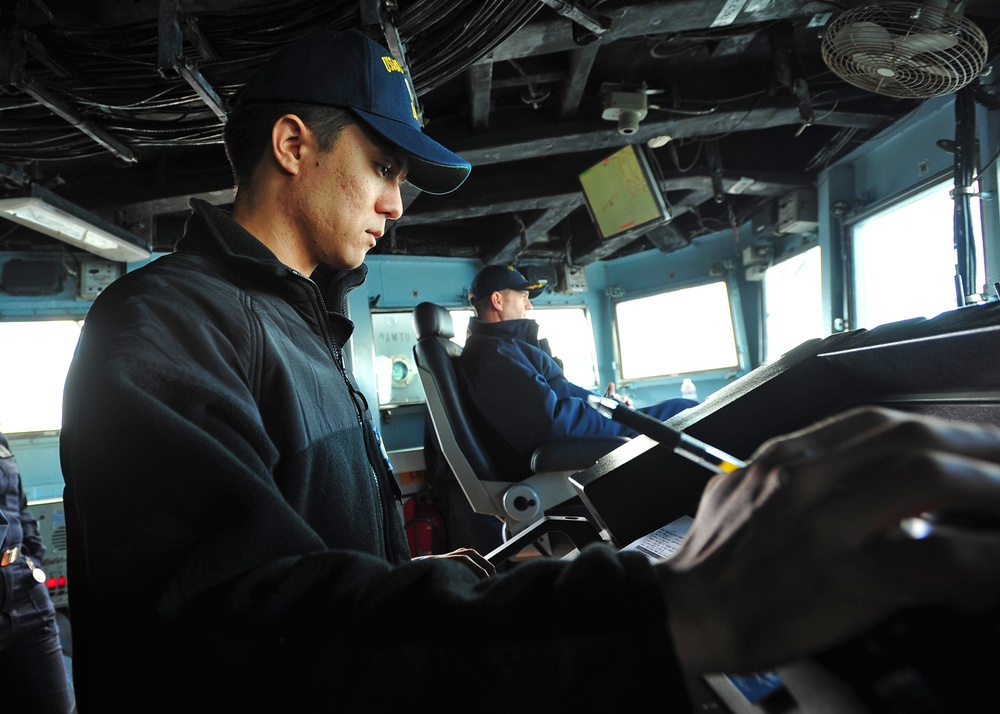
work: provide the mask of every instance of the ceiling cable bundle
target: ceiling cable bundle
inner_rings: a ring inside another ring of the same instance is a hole
[[[46,105],[14,87],[0,92],[0,162],[12,163],[93,157],[105,149],[74,128],[83,125],[110,134],[132,149],[145,150],[160,147],[190,147],[221,143],[222,122],[188,82],[158,66],[159,22],[154,16],[111,27],[60,27],[49,20],[19,28],[23,74],[53,99]],[[216,12],[179,15],[184,31],[182,60],[196,68],[224,102],[231,98],[258,66],[285,43],[313,32],[358,28],[360,21],[357,1],[298,0]],[[417,0],[402,7],[398,27],[418,96],[441,85],[493,50],[531,18],[543,5],[535,0]],[[66,107],[62,115],[52,107]]]

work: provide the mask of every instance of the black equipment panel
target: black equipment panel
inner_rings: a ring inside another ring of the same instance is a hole
[[[745,460],[767,439],[803,428],[822,418],[859,405],[876,405],[985,425],[1000,426],[1000,370],[995,365],[1000,349],[1000,302],[956,309],[930,319],[908,320],[804,343],[772,364],[756,369],[708,398],[704,403],[676,416],[668,423]],[[924,607],[901,612],[861,636],[811,658],[860,701],[862,710],[876,714],[976,711],[997,701],[992,684],[1000,665],[1000,601],[987,613],[969,614]],[[583,501],[617,546],[623,546],[684,515],[694,515],[703,489],[711,473],[645,437],[638,437],[572,478]],[[812,686],[807,698],[826,701],[832,693]]]
[[[672,418],[668,423],[739,458],[748,459],[765,440],[803,428],[820,419],[858,405],[873,404],[976,423],[1000,426],[1000,372],[995,363],[1000,351],[1000,302],[958,308],[930,319],[919,318],[838,334],[804,343],[775,362],[752,371],[710,396],[705,402]],[[623,546],[684,515],[693,515],[702,491],[711,473],[642,435],[607,455],[592,467],[572,477],[585,504],[616,545]]]

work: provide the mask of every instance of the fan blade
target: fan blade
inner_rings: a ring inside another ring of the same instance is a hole
[[[874,73],[884,77],[889,77],[894,76],[895,72],[896,58],[889,52],[879,55],[869,53],[857,52],[851,55],[850,60],[854,68],[858,71]]]
[[[893,44],[898,52],[905,57],[911,57],[920,54],[946,51],[955,47],[959,42],[958,38],[949,34],[937,32],[927,32],[892,38]]]
[[[928,65],[920,68],[921,71],[955,82],[959,82],[966,78],[955,68],[947,65]]]
[[[877,55],[884,53],[888,54],[892,52],[894,47],[890,33],[886,29],[874,22],[860,21],[846,25],[838,31],[831,40],[831,44],[836,54],[850,55],[860,53]]]

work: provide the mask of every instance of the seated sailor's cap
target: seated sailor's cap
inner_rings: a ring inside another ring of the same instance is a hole
[[[527,280],[520,272],[510,265],[491,265],[484,268],[475,278],[470,289],[470,298],[474,302],[495,292],[509,289],[517,291],[528,291],[531,298],[537,297],[543,290],[547,284],[547,280],[540,280],[533,283]]]
[[[348,110],[366,126],[407,155],[409,162],[407,181],[422,191],[433,194],[447,193],[461,186],[471,170],[469,163],[423,133],[418,118],[415,99],[404,71],[389,51],[359,31],[322,32],[286,45],[272,56],[240,91],[236,98],[236,107],[252,101],[279,101],[302,102],[340,107]]]

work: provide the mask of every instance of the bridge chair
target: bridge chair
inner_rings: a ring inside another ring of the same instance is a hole
[[[532,456],[533,475],[515,482],[498,472],[477,433],[460,387],[457,365],[463,348],[454,342],[454,323],[447,308],[424,301],[415,307],[413,325],[417,339],[413,352],[416,367],[424,389],[427,408],[441,452],[475,513],[495,516],[503,522],[504,544],[486,556],[493,562],[503,561],[550,532],[563,533],[578,547],[601,538],[597,528],[587,517],[547,515],[549,511],[576,498],[578,494],[568,480],[570,476],[593,465],[598,459],[627,441],[626,437],[565,437],[540,446]]]

